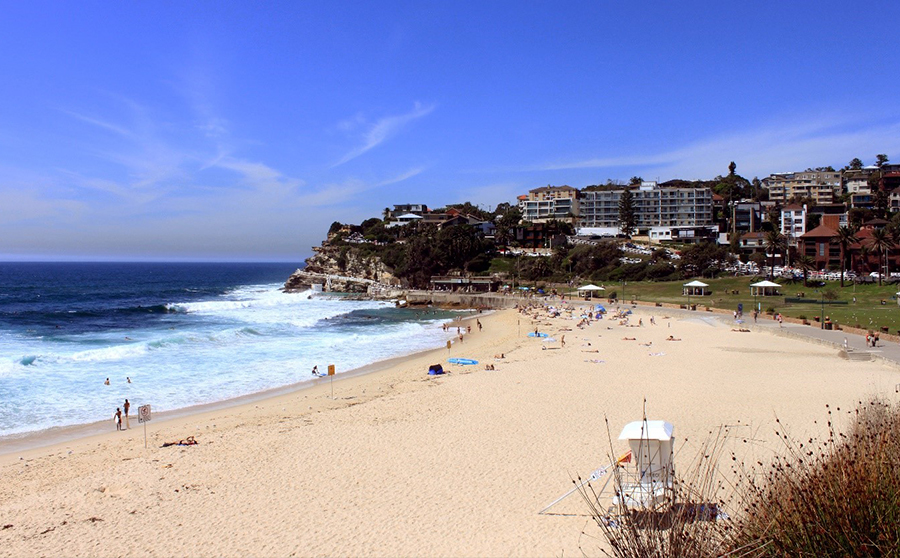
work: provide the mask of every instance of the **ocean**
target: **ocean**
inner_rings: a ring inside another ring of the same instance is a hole
[[[225,263],[0,263],[0,444],[4,438],[59,427],[109,420],[111,430],[113,413],[128,398],[135,416],[139,405],[151,404],[154,413],[219,401],[312,380],[313,365],[323,372],[333,363],[339,374],[378,361],[443,345],[449,337],[439,324],[459,314],[397,308],[388,302],[350,300],[299,293],[282,293],[280,289],[296,264]]]

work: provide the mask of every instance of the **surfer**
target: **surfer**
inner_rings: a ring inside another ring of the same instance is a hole
[[[314,366],[311,373],[315,376],[320,376],[317,365],[314,365]]]
[[[105,383],[104,381],[104,385],[110,385],[110,381],[109,378],[106,378]]]

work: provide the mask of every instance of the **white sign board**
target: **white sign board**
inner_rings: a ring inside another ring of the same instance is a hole
[[[141,423],[151,420],[151,407],[148,403],[147,405],[143,405],[139,407],[138,412],[138,416],[140,424]]]

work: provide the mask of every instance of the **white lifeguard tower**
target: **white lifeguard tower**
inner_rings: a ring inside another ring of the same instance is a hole
[[[674,426],[670,423],[660,420],[643,420],[629,423],[623,429],[618,439],[627,440],[630,448],[632,466],[625,465],[611,504],[622,511],[633,510],[656,510],[674,503],[675,489],[674,452]],[[624,459],[620,459],[620,465],[628,462]]]
[[[591,489],[591,500],[597,497],[596,504],[602,508],[599,499],[612,480],[614,494],[609,508],[623,514],[632,511],[664,511],[675,503],[674,426],[664,420],[645,420],[628,423],[623,429],[618,439],[628,441],[630,450],[610,464],[601,466],[574,487],[542,509],[539,513],[544,513],[588,483],[603,481],[598,489]]]

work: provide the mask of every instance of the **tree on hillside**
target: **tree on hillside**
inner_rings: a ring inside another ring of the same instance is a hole
[[[391,216],[392,213],[390,209],[386,207],[383,210],[382,216],[384,221],[388,221]]]
[[[736,168],[736,164],[733,160],[728,166],[729,172],[729,176],[735,176]]]
[[[884,164],[888,163],[889,159],[887,155],[885,154],[877,154],[876,156],[876,160],[875,165],[879,168],[883,167]]]
[[[724,247],[717,246],[714,242],[702,242],[691,246],[683,250],[677,267],[685,279],[696,276],[714,276],[734,260],[734,256]]]
[[[620,196],[618,206],[619,214],[620,228],[624,234],[630,237],[636,225],[636,214],[633,195],[630,188],[626,187]]]
[[[639,176],[632,176],[629,182],[629,185],[639,185],[643,182],[643,178]]]
[[[760,201],[760,193],[762,188],[762,184],[758,177],[754,177],[751,182],[752,192],[752,199],[755,201]]]
[[[849,170],[858,170],[862,169],[863,165],[863,163],[861,159],[857,158],[853,158],[850,162],[848,166]]]
[[[506,246],[512,241],[512,230],[521,222],[521,210],[517,207],[513,206],[495,221],[496,228],[495,231],[495,241],[498,246]]]
[[[878,217],[884,218],[887,216],[889,203],[889,195],[884,189],[880,188],[874,191],[873,204],[875,211]]]
[[[471,215],[481,220],[486,221],[492,217],[491,213],[484,210],[468,201],[457,204],[451,204],[446,207],[458,210],[464,215]]]
[[[774,273],[774,259],[776,252],[785,250],[786,246],[785,237],[777,230],[772,230],[767,232],[764,239],[767,254],[769,255],[769,273],[768,277],[771,279]]]
[[[837,236],[832,239],[832,242],[838,245],[840,249],[841,277],[841,288],[844,288],[844,278],[846,267],[846,260],[850,250],[850,246],[858,242],[858,239],[856,235],[856,229],[846,226],[840,226],[837,231]]]

